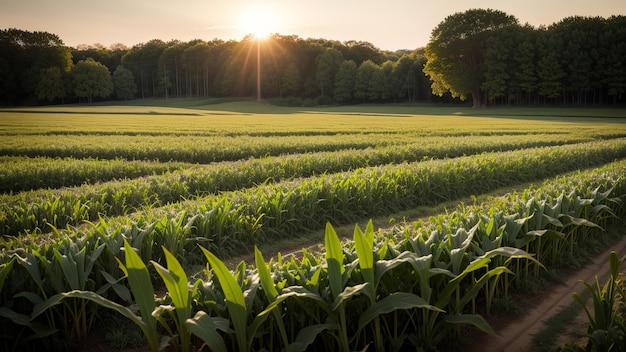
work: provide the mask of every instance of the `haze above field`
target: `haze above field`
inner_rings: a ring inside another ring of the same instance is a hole
[[[530,0],[522,2],[487,0],[453,0],[445,3],[404,0],[394,0],[385,2],[348,0],[342,1],[323,0],[311,2],[278,0],[260,1],[238,0],[228,1],[184,0],[175,2],[138,0],[131,2],[116,0],[101,2],[88,2],[73,0],[62,0],[51,2],[44,2],[37,0],[5,0],[0,7],[0,22],[3,28],[17,28],[33,31],[45,31],[57,34],[69,46],[100,43],[106,46],[115,43],[122,43],[129,46],[154,39],[187,41],[196,38],[207,40],[216,38],[240,40],[247,34],[257,30],[273,32],[287,35],[294,34],[304,38],[321,38],[344,41],[350,40],[367,41],[384,50],[413,49],[425,46],[429,39],[431,30],[448,15],[472,8],[491,8],[501,10],[517,17],[521,23],[528,23],[534,26],[549,25],[569,16],[609,16],[626,14],[626,3],[622,0],[599,0],[591,2],[586,0],[550,1]],[[253,23],[256,17],[262,18],[261,23]]]

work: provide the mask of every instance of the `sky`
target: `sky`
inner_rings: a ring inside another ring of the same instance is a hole
[[[302,38],[320,38],[343,41],[353,40],[366,41],[383,50],[415,49],[427,45],[432,30],[449,15],[475,8],[488,8],[500,10],[517,17],[521,24],[528,23],[534,26],[549,25],[569,16],[597,16],[626,15],[626,0],[460,0],[432,1],[405,0],[227,0],[0,0],[0,29],[14,28],[30,31],[44,31],[58,35],[69,46],[100,43],[107,47],[116,42],[131,46],[154,39],[188,41],[194,39],[212,40],[216,38],[226,40],[239,40],[259,27],[265,31],[287,35],[294,34]]]

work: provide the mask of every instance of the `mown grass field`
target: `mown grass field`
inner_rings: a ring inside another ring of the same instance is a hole
[[[191,350],[205,345],[211,349],[270,350],[371,349],[435,348],[462,335],[459,326],[468,325],[489,333],[484,317],[500,302],[507,302],[509,291],[522,289],[540,276],[544,266],[579,265],[586,242],[595,247],[605,227],[624,222],[626,123],[622,109],[524,108],[472,110],[468,108],[406,105],[331,107],[304,110],[247,102],[181,100],[113,105],[63,106],[0,110],[0,269],[0,324],[7,329],[0,339],[5,350],[35,349],[44,345],[65,350],[99,327],[94,317],[106,308],[129,318],[142,331],[146,344],[156,350],[163,335],[172,349]],[[266,246],[325,229],[325,253],[265,262],[254,246]],[[404,211],[483,195],[497,190],[518,190],[481,204],[464,205],[426,220],[402,222],[395,218]],[[340,242],[332,228],[362,222],[374,217],[396,219],[392,230],[355,229],[353,241]],[[234,273],[227,271],[221,262],[236,255],[255,252],[254,266],[240,265]],[[140,311],[127,310],[132,303],[139,305]]]

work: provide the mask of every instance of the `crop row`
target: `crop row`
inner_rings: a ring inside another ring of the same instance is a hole
[[[110,309],[128,318],[141,329],[151,350],[158,351],[162,343],[176,350],[187,351],[204,345],[215,351],[238,350],[364,350],[442,349],[456,343],[463,326],[473,326],[489,334],[494,332],[484,319],[499,300],[510,301],[509,291],[538,276],[545,265],[565,256],[572,258],[581,254],[588,242],[603,237],[603,227],[622,222],[626,213],[623,201],[626,194],[626,162],[622,161],[598,169],[571,174],[485,204],[460,208],[456,211],[400,228],[392,234],[376,233],[370,223],[365,230],[355,229],[354,240],[341,244],[331,225],[326,225],[325,248],[320,256],[305,251],[301,259],[279,257],[266,263],[260,251],[255,250],[255,267],[248,267],[243,262],[231,273],[211,251],[200,249],[210,267],[190,281],[189,268],[180,264],[185,254],[173,239],[161,241],[163,256],[155,257],[152,248],[156,226],[127,228],[116,232],[97,231],[53,238],[44,243],[29,244],[26,238],[16,240],[3,253],[0,269],[0,320],[5,329],[0,341],[7,350],[48,347],[70,349],[72,338],[84,337],[94,325],[93,319],[101,309]],[[187,232],[194,220],[186,223],[178,220],[164,225],[175,228],[172,233]],[[155,299],[156,278],[164,281],[166,296]]]
[[[455,157],[493,151],[501,151],[546,146],[578,143],[590,140],[586,138],[548,138],[544,135],[500,138],[474,137],[429,139],[397,146],[370,148],[359,150],[354,149],[325,152],[286,155],[245,161],[216,163],[192,168],[191,164],[181,164],[140,161],[81,159],[54,159],[43,157],[32,158],[22,157],[0,157],[0,192],[17,192],[34,189],[67,187],[106,181],[114,179],[127,179],[186,168],[191,170],[183,170],[164,176],[172,179],[183,178],[197,184],[196,189],[188,189],[181,197],[187,198],[198,192],[209,193],[246,187],[263,182],[268,179],[279,180],[291,177],[306,177],[310,175],[392,163],[411,162],[432,158]],[[226,182],[234,175],[228,175],[228,170],[246,174],[247,184],[238,178],[230,185]],[[203,178],[211,181],[197,182]],[[227,180],[219,180],[224,176]]]
[[[35,157],[37,158],[0,156],[0,193],[13,193],[44,188],[56,188],[76,186],[95,183],[161,174],[190,167],[189,164],[166,162],[158,162],[116,159],[110,160],[61,158]]]
[[[177,202],[186,186],[184,181],[152,178],[149,187],[126,187],[117,190],[103,189],[88,200],[75,196],[71,193],[55,193],[55,199],[38,203],[14,202],[3,211],[5,217],[1,219],[3,235],[18,235],[38,229],[48,231],[48,224],[61,228],[68,224],[76,226],[82,221],[98,219],[99,214],[113,215],[114,210],[130,212],[147,201],[159,205],[159,199],[172,199],[172,204],[140,211],[132,215],[147,227],[149,223],[187,222],[194,217],[194,223],[183,236],[193,238],[204,238],[211,243],[211,248],[224,255],[250,247],[252,243],[287,237],[298,231],[305,231],[322,228],[327,220],[345,223],[368,216],[378,215],[422,205],[429,205],[524,182],[529,182],[572,170],[600,165],[626,156],[626,140],[615,140],[478,155],[449,160],[442,160],[356,169],[352,172],[329,174],[308,178],[263,185],[248,189]],[[113,231],[129,224],[129,218],[111,219],[112,224],[105,231]],[[251,173],[238,171],[223,180],[246,179]],[[181,237],[180,245],[191,245]],[[168,230],[159,228],[155,233]],[[169,237],[164,233],[158,236]]]
[[[223,161],[229,161],[287,154],[294,154],[352,149],[362,149],[421,143],[425,145],[434,144],[439,150],[442,144],[457,139],[468,141],[474,139],[481,140],[494,139],[494,136],[470,136],[450,138],[432,137],[420,137],[410,134],[381,134],[353,134],[326,136],[300,136],[260,137],[240,136],[236,137],[222,136],[201,137],[193,136],[165,137],[153,136],[31,136],[27,139],[23,136],[3,136],[0,142],[0,155],[60,158],[85,158],[174,161],[205,164]],[[496,137],[500,139],[519,142],[526,139],[530,143],[545,143],[552,140],[559,144],[586,141],[601,137],[592,137],[588,135],[570,134],[524,134],[520,135],[516,134]]]

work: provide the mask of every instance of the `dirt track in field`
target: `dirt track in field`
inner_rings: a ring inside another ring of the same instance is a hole
[[[534,335],[543,330],[545,321],[573,302],[572,294],[576,292],[581,293],[587,289],[578,280],[583,280],[589,283],[594,283],[597,275],[602,285],[609,276],[609,269],[608,256],[611,251],[615,251],[620,257],[626,254],[626,235],[622,240],[594,257],[593,261],[566,278],[562,284],[553,284],[535,305],[526,309],[523,316],[514,318],[507,324],[499,326],[492,326],[496,332],[497,336],[484,336],[480,338],[480,342],[473,347],[468,349],[469,352],[498,352],[502,351],[513,352],[538,350],[533,344]],[[555,336],[555,340],[558,340],[560,345],[566,342],[574,342],[565,336]],[[579,315],[584,315],[582,308]],[[586,325],[582,324],[583,333]],[[582,323],[587,322],[585,316]]]

